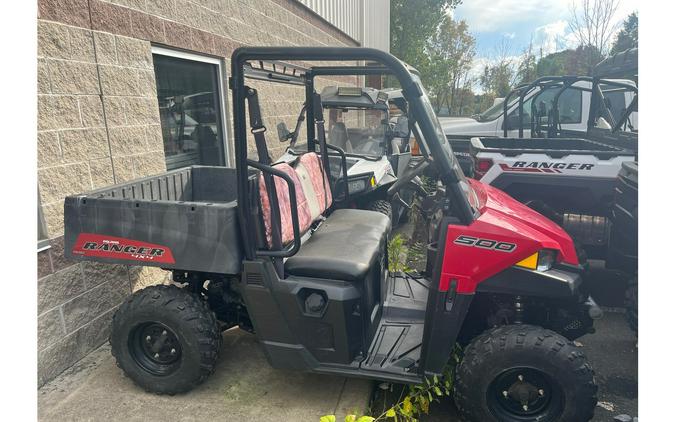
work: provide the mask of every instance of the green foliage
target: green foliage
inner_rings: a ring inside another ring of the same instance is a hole
[[[615,42],[612,47],[610,54],[615,54],[628,49],[638,47],[638,17],[637,12],[632,12],[623,23],[623,28],[618,33]]]
[[[375,421],[375,418],[370,416],[362,416],[357,418],[357,415],[351,414],[345,417],[344,422],[371,422]],[[319,422],[336,422],[336,415],[325,415],[320,418]]]
[[[512,90],[514,75],[515,73],[511,63],[505,61],[490,65],[486,65],[483,70],[483,72],[479,79],[482,86],[485,91],[491,94],[495,97],[504,97]]]
[[[473,94],[469,88],[472,81],[468,77],[475,54],[475,38],[470,34],[468,26],[464,20],[456,22],[450,15],[445,15],[436,30],[427,43],[426,47],[430,63],[431,74],[426,76],[425,85],[430,91],[432,96],[435,100],[435,108],[437,112],[445,102],[451,115],[458,115],[462,113],[462,109],[469,106],[469,99],[472,99]]]
[[[345,418],[345,422],[378,422],[388,420],[393,420],[396,422],[417,422],[422,414],[428,414],[431,403],[436,402],[440,402],[442,398],[451,396],[454,384],[454,369],[461,359],[462,349],[456,344],[449,361],[440,377],[435,375],[431,378],[427,377],[424,382],[418,385],[410,385],[406,386],[399,400],[376,417],[370,416],[362,416],[357,419],[355,415],[349,415]],[[321,417],[320,422],[334,422],[336,416],[332,415]]]
[[[428,80],[433,77],[433,71],[431,67],[430,60],[425,48],[428,41],[443,19],[447,11],[461,3],[461,0],[391,0],[390,5],[390,51],[397,57],[416,68],[420,73],[425,86]]]
[[[523,52],[523,57],[520,63],[519,63],[516,76],[519,84],[532,81],[537,78],[537,60],[535,55],[533,52],[533,46],[531,41],[528,46]]]
[[[425,45],[442,20],[445,13],[449,8],[453,8],[460,3],[460,0],[418,0],[414,1],[404,0],[392,0],[390,4],[390,41],[392,54],[421,70],[428,61],[425,51]]]
[[[407,253],[408,249],[404,238],[401,234],[397,234],[390,239],[388,246],[388,265],[389,271],[405,271],[407,268],[405,264],[405,257]]]

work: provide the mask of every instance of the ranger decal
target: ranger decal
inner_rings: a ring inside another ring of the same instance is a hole
[[[504,164],[500,164],[501,170],[508,172],[521,172],[544,173],[563,173],[562,170],[585,170],[590,171],[596,164],[584,163],[547,162],[539,162],[535,161],[531,162],[523,161],[517,161],[511,166]]]
[[[174,264],[175,261],[171,251],[168,247],[136,240],[90,233],[79,234],[72,251],[73,254],[89,257],[99,257],[123,260],[134,260],[138,261]]]

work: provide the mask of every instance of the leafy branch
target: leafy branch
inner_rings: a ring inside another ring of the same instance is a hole
[[[406,386],[399,400],[386,410],[377,416],[370,416],[366,415],[358,417],[352,414],[345,417],[344,422],[378,422],[388,420],[392,420],[395,422],[417,422],[421,414],[428,414],[430,405],[433,401],[440,402],[441,398],[451,396],[454,382],[454,368],[460,360],[461,352],[461,348],[456,344],[449,362],[444,369],[440,377],[436,375],[430,378],[425,378],[424,382],[418,385],[412,385]],[[327,415],[320,418],[320,422],[336,422],[336,415]]]

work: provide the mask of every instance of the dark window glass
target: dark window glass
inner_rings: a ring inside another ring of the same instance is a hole
[[[225,165],[225,158],[221,119],[220,101],[218,87],[218,65],[160,55],[153,55],[157,87],[157,91],[167,169],[174,169],[196,164],[205,165]]]
[[[605,103],[612,115],[615,121],[619,120],[625,111],[627,106],[625,100],[625,91],[621,90],[611,90],[613,91],[602,92],[605,99]]]
[[[582,117],[582,91],[574,88],[568,88],[561,93],[558,99],[558,105],[559,121],[561,124],[570,123],[581,123]]]
[[[560,90],[560,87],[547,87],[545,90],[533,95],[523,102],[523,122],[525,126],[530,124],[532,115],[540,117],[545,123],[552,110],[553,105],[553,101]],[[558,99],[559,122],[562,124],[581,123],[582,91],[575,88],[568,88],[561,93]],[[517,119],[518,115],[517,101],[516,105],[510,115],[514,116],[509,120],[516,123],[509,126],[509,130],[514,129],[518,129]]]

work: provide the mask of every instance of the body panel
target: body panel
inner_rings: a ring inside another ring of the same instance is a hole
[[[540,214],[515,200],[501,191],[477,181],[470,179],[470,185],[476,194],[481,215],[470,226],[447,225],[447,241],[441,271],[439,290],[447,291],[452,280],[457,280],[457,293],[470,293],[475,291],[477,284],[524,259],[541,249],[552,249],[558,251],[558,261],[575,266],[579,264],[572,240],[563,229]],[[471,246],[465,241],[466,237],[478,239]]]

